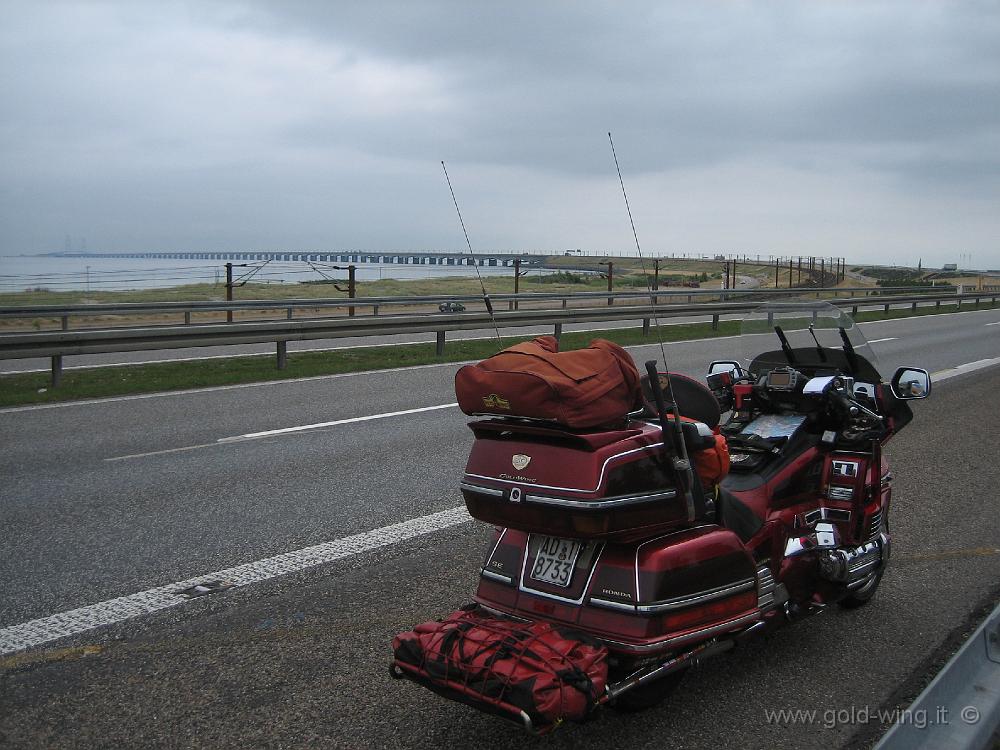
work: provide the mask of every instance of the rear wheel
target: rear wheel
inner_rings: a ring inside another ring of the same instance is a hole
[[[616,710],[625,713],[634,713],[654,707],[664,701],[677,687],[683,679],[688,668],[685,668],[642,686],[634,688],[626,692],[614,699],[609,705]]]

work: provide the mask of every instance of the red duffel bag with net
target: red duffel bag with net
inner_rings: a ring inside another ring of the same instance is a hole
[[[511,719],[523,721],[522,713],[530,718],[532,728],[543,731],[566,720],[580,722],[585,720],[603,693],[607,679],[607,649],[584,636],[544,622],[524,623],[493,617],[474,604],[439,621],[424,623],[393,638],[394,668],[398,674],[420,683],[444,696]]]
[[[476,364],[463,366],[456,375],[455,385],[459,406],[468,415],[486,414],[543,419],[576,429],[615,425],[623,422],[628,412],[641,406],[640,375],[631,357],[621,346],[603,339],[594,339],[587,348],[561,352],[556,337],[544,336],[508,348]]]

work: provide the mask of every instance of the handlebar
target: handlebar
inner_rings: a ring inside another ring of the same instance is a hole
[[[826,394],[830,401],[841,411],[848,416],[852,416],[858,412],[858,405],[852,400],[838,391],[831,389]]]

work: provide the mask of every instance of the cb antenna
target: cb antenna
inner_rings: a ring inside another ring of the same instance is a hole
[[[655,297],[642,253],[615,149],[611,132],[608,133],[613,155],[643,274],[646,280],[649,293],[650,309],[655,325],[665,371],[664,375],[670,396],[669,401],[665,403],[655,362],[646,362],[650,388],[656,402],[664,443],[669,446],[668,425],[673,426],[673,465],[679,480],[679,486],[685,498],[689,521],[694,521],[696,514],[694,498],[694,475],[684,439],[681,418],[673,391],[665,353],[665,349],[655,305]],[[671,412],[671,420],[668,424],[667,409]]]
[[[615,149],[611,132],[608,133],[615,164],[623,195],[642,271],[647,283],[646,285],[649,292],[650,309],[654,322],[663,363],[666,368],[666,359],[664,344],[655,305],[655,298],[649,276],[646,270],[645,261],[640,246],[635,226]]]
[[[495,317],[491,301],[485,287],[468,234],[446,166],[442,159],[441,163],[446,179],[467,244],[468,249],[481,287],[484,302],[494,328],[499,347],[503,349],[503,343]]]

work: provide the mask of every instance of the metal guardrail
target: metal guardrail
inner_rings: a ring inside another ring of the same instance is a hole
[[[895,723],[876,746],[874,750],[903,750],[947,748],[958,750],[988,750],[994,746],[992,738],[1000,726],[1000,605],[993,611],[910,706],[900,712]]]
[[[473,304],[482,302],[482,295],[409,296],[337,298],[296,298],[277,300],[204,301],[4,306],[0,307],[0,319],[63,319],[63,330],[68,329],[68,318],[75,316],[167,314],[184,315],[185,324],[191,324],[192,313],[217,312],[242,312],[254,310],[286,310],[286,319],[293,319],[295,310],[310,310],[348,308],[352,316],[355,308],[372,308],[375,316],[381,307],[423,305],[434,305],[448,301]],[[659,289],[651,294],[657,299],[687,298],[690,303],[696,297],[717,298],[724,301],[750,296],[797,296],[805,294],[846,294],[850,297],[899,293],[934,293],[938,287],[895,287],[811,288],[773,289],[762,287],[753,289]],[[565,309],[573,301],[587,301],[601,299],[626,302],[648,300],[651,293],[644,289],[635,291],[540,292],[490,295],[491,300],[498,303],[507,302],[510,309],[517,309],[521,303],[560,301]]]
[[[52,357],[52,386],[58,385],[62,370],[62,357],[66,355],[260,343],[276,343],[278,368],[283,370],[287,361],[287,342],[292,341],[431,332],[436,333],[437,353],[443,355],[447,331],[491,329],[494,323],[487,313],[467,312],[446,315],[434,314],[325,318],[170,326],[128,327],[0,334],[0,359]],[[549,309],[543,310],[499,311],[494,315],[499,328],[551,325],[556,336],[561,336],[563,324],[642,319],[644,333],[648,333],[653,313],[660,319],[687,316],[711,317],[713,328],[717,328],[721,316],[743,313],[757,306],[759,299],[733,302],[657,305],[653,308],[632,306]],[[919,303],[951,301],[980,303],[980,299],[989,298],[995,303],[999,292],[939,295],[917,294],[876,297],[831,299],[830,303],[849,308],[856,314],[859,307],[882,306],[887,314],[891,306],[909,304],[915,311]]]

